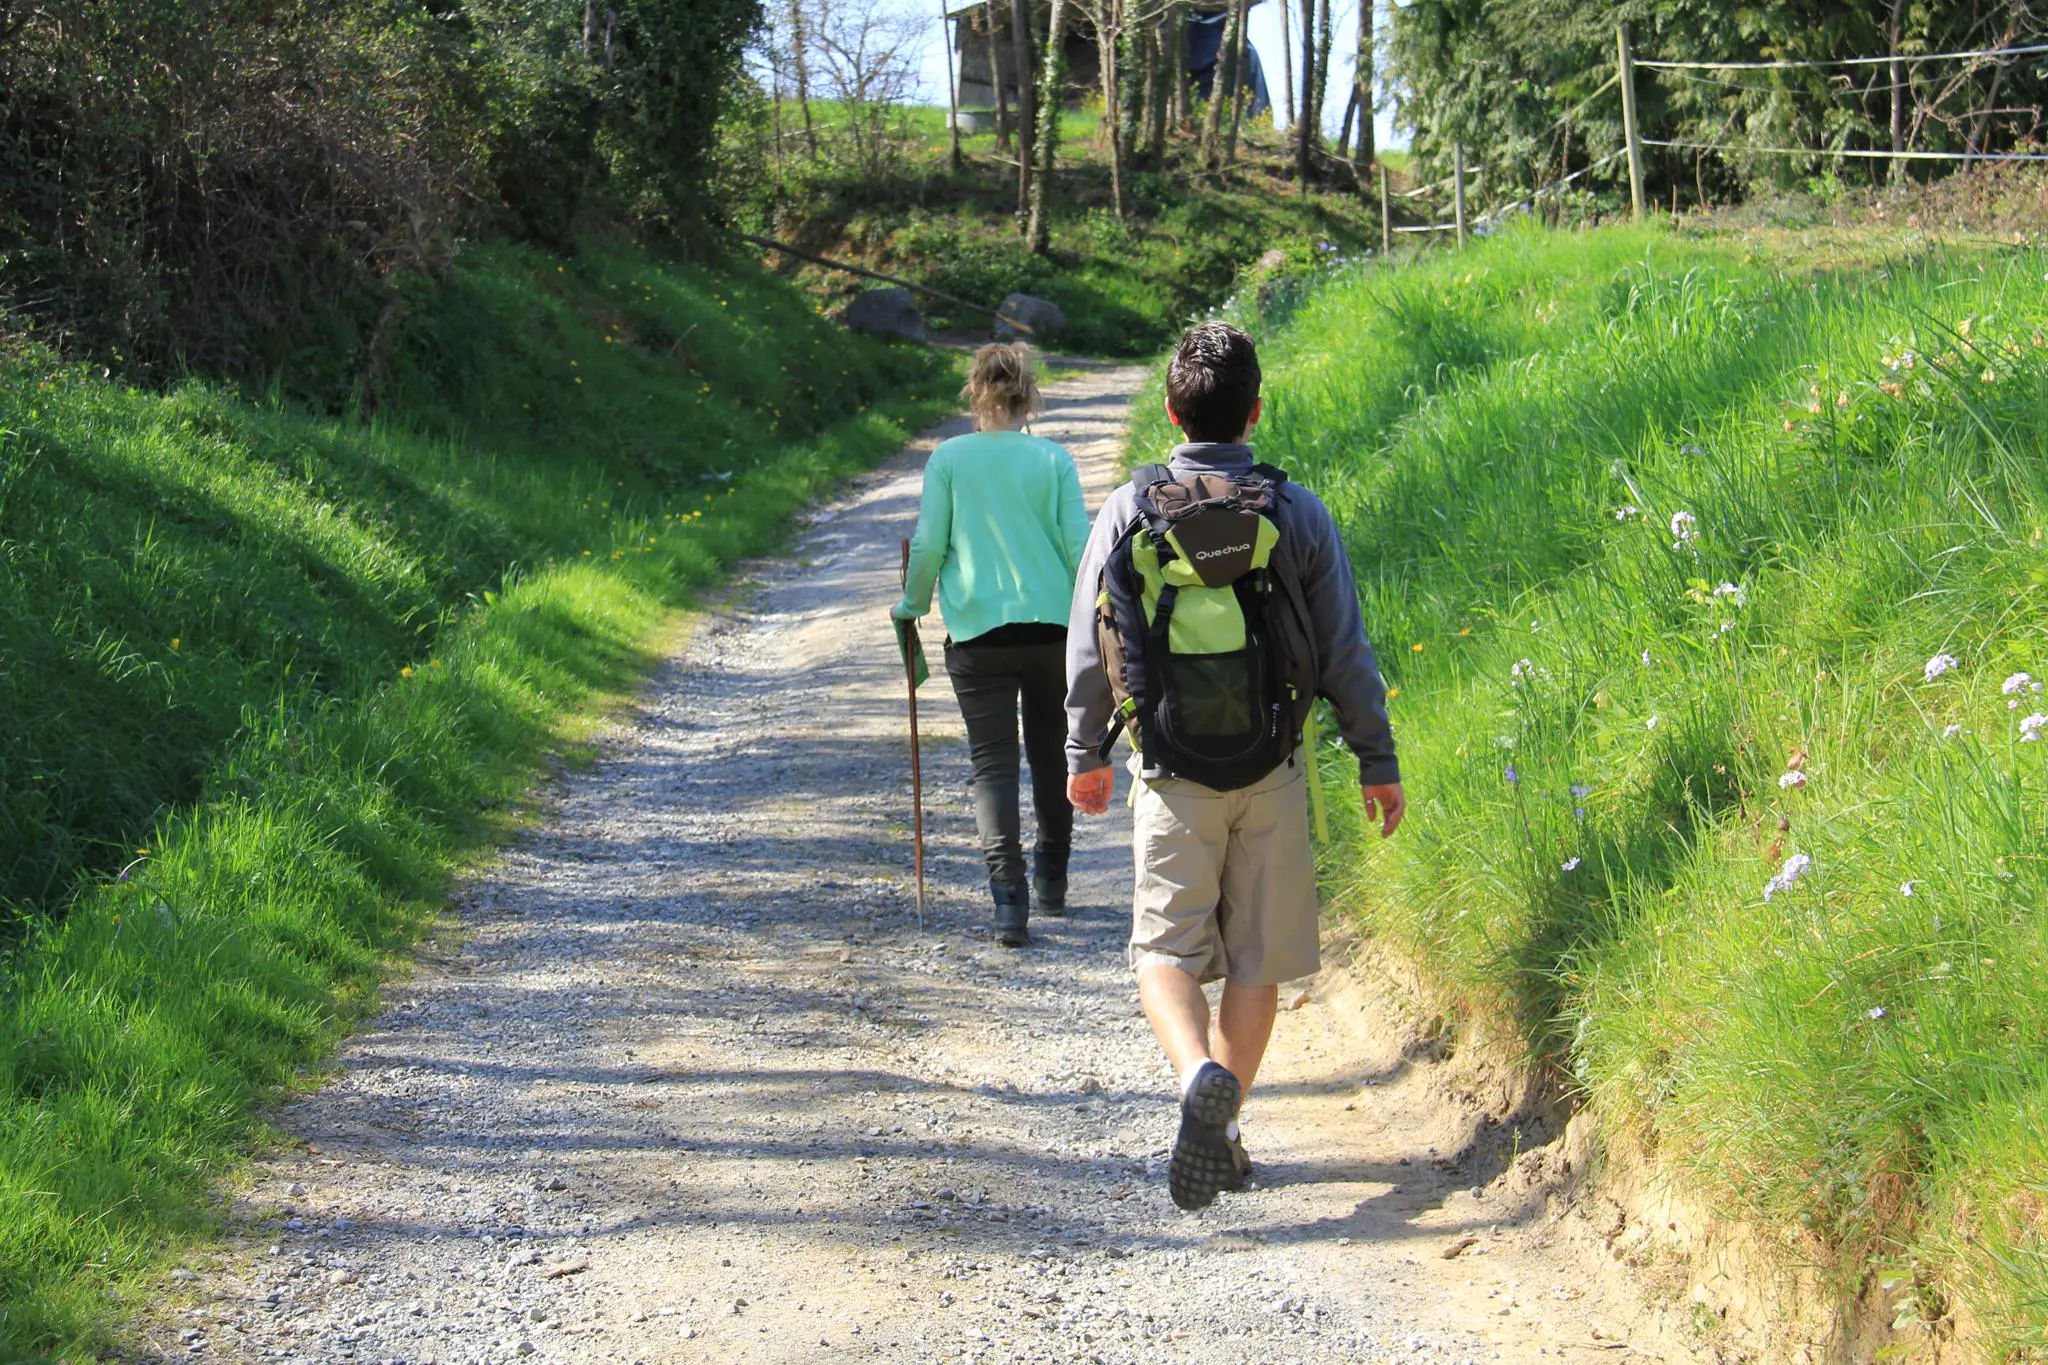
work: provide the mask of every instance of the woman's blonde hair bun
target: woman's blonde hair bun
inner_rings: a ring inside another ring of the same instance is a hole
[[[1020,343],[991,343],[980,348],[974,355],[967,381],[961,393],[978,429],[984,430],[1007,426],[1038,411],[1041,405],[1031,347]]]

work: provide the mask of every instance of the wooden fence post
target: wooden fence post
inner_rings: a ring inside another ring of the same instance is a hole
[[[1466,244],[1467,230],[1465,195],[1465,175],[1462,143],[1454,143],[1454,215],[1457,246],[1462,249]]]
[[[1390,202],[1389,175],[1386,165],[1382,163],[1379,167],[1380,208],[1382,223],[1382,256],[1386,257],[1391,255],[1391,244],[1392,240]]]
[[[1619,69],[1618,76],[1622,97],[1627,157],[1630,178],[1633,218],[1639,222],[1646,213],[1634,79],[1634,63],[1626,25],[1617,27],[1617,38]]]

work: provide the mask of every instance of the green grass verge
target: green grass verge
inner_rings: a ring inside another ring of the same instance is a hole
[[[475,252],[441,288],[422,293],[389,362],[387,418],[324,419],[197,384],[166,395],[129,390],[31,349],[6,358],[0,378],[0,795],[15,942],[0,989],[0,1359],[89,1355],[109,1340],[109,1299],[132,1291],[182,1240],[204,1233],[210,1184],[255,1134],[254,1105],[317,1060],[367,1004],[392,954],[431,921],[452,870],[504,828],[533,774],[579,724],[635,682],[678,605],[738,556],[769,546],[792,510],[898,446],[912,428],[949,407],[950,372],[924,355],[843,338],[785,286],[758,272],[665,266],[622,247],[565,263],[506,249]]]
[[[1834,1267],[1844,1287],[1883,1295],[1906,1333],[1959,1313],[1986,1353],[2048,1349],[2048,837],[2048,730],[2034,680],[2048,675],[2048,255],[1985,251],[1814,271],[1739,239],[1679,241],[1652,229],[1517,235],[1404,268],[1341,271],[1264,335],[1268,402],[1259,451],[1325,496],[1344,527],[1386,674],[1413,806],[1400,837],[1382,846],[1357,828],[1354,792],[1334,873],[1362,924],[1422,963],[1445,994],[1555,1062],[1607,1119],[1606,1132],[1663,1162],[1722,1213],[1773,1229],[1790,1259]],[[1138,450],[1171,441],[1143,403]]]

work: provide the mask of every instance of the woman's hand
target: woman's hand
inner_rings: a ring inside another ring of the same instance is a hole
[[[898,621],[914,621],[921,618],[924,613],[913,609],[906,601],[900,601],[891,607],[890,612],[892,618]]]

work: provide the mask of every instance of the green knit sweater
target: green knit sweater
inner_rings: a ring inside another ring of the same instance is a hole
[[[1089,527],[1077,470],[1067,450],[1052,442],[1016,431],[974,433],[945,441],[931,454],[925,467],[922,500],[899,617],[919,617],[929,611],[935,583],[949,635],[960,642],[1013,623],[1065,623]]]

